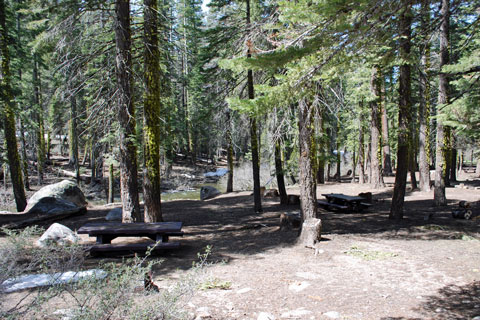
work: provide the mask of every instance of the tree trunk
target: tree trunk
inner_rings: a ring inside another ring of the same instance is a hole
[[[411,4],[410,0],[402,0],[403,8],[399,18],[400,36],[401,34],[399,51],[401,59],[406,62],[400,65],[399,88],[399,114],[398,139],[397,166],[394,189],[389,217],[391,219],[399,220],[403,218],[403,214],[404,200],[406,188],[406,180],[408,168],[408,147],[411,140],[410,136],[411,134],[409,125],[411,121],[411,70],[410,66],[407,62],[410,55],[411,42],[411,25],[412,21]]]
[[[158,11],[157,0],[144,0],[144,71],[145,88],[144,101],[144,159],[145,159],[143,184],[144,204],[144,218],[145,222],[158,222],[163,221],[161,207],[160,163],[160,129],[158,121],[161,117],[160,112],[161,108],[160,89],[160,57],[158,37]]]
[[[4,132],[7,151],[7,159],[9,164],[13,190],[17,211],[20,212],[24,210],[27,204],[22,176],[21,165],[19,156],[17,146],[13,100],[13,95],[11,85],[10,63],[8,45],[9,40],[8,31],[6,23],[5,4],[4,0],[0,0],[0,53],[1,57],[0,72],[0,83],[3,92],[0,97],[3,101],[4,125]]]
[[[440,50],[439,81],[438,104],[437,113],[439,113],[442,106],[448,104],[449,100],[448,92],[449,80],[446,73],[441,72],[443,66],[449,63],[449,18],[450,14],[449,9],[449,0],[442,0],[442,5],[440,13],[441,17],[440,34]],[[445,143],[445,139],[448,135],[441,120],[437,118],[436,152],[435,180],[434,191],[434,202],[435,206],[443,206],[447,205],[446,193],[445,190],[446,182],[447,164],[445,160],[447,152]]]
[[[419,182],[420,190],[426,192],[430,191],[430,121],[430,88],[428,76],[428,71],[430,67],[430,50],[429,41],[425,40],[423,45],[421,53],[420,82],[420,97],[419,120]],[[426,30],[429,25],[430,17],[430,10],[429,8],[430,0],[422,0],[422,30]]]
[[[321,227],[321,220],[316,218],[317,207],[316,196],[316,188],[314,176],[314,166],[315,152],[313,144],[313,107],[308,104],[305,99],[300,101],[298,115],[299,119],[298,123],[299,133],[299,160],[300,182],[300,198],[302,214],[302,221],[304,221],[300,235],[299,241],[306,246],[312,247],[316,242],[320,241],[321,236],[319,228]]]
[[[43,113],[43,109],[40,96],[40,80],[38,66],[38,59],[36,54],[34,54],[33,57],[34,62],[33,75],[32,74],[33,80],[34,94],[33,98],[35,106],[35,116],[37,124],[36,137],[37,165],[38,181],[38,185],[41,185],[43,182],[43,176],[45,160],[45,145],[44,134]]]
[[[227,144],[227,158],[228,166],[229,172],[228,170],[227,185],[226,192],[233,192],[233,172],[234,168],[233,157],[233,145],[231,127],[231,119],[230,110],[226,110],[227,126],[227,130],[226,134]]]
[[[415,131],[416,123],[412,121],[410,132],[411,140],[409,146],[409,152],[408,156],[409,168],[411,185],[411,189],[413,190],[417,190],[418,188],[415,172],[416,172],[416,140],[417,142]]]
[[[143,218],[140,213],[138,193],[136,146],[134,139],[136,133],[135,128],[135,109],[133,104],[132,87],[132,67],[131,44],[130,15],[130,4],[129,0],[116,0],[115,7],[116,18],[115,25],[116,55],[116,71],[118,91],[117,96],[118,120],[120,124],[119,136],[120,162],[120,175],[121,195],[123,211],[122,218],[122,222],[142,222]]]
[[[379,76],[380,70],[378,66],[374,66],[372,69],[370,88],[371,91],[376,98],[370,102],[371,114],[371,151],[370,159],[371,175],[370,182],[375,190],[384,187],[384,183],[382,173],[382,169],[381,162],[379,157],[380,147],[380,130],[381,126],[380,117],[380,111],[379,104],[380,100],[381,88]]]
[[[110,163],[109,168],[109,178],[108,183],[109,181],[108,188],[108,203],[113,203],[114,201],[114,172],[113,163]]]
[[[359,184],[364,184],[365,182],[365,153],[364,138],[364,134],[363,123],[364,119],[362,113],[360,113],[359,128],[359,137],[358,156],[359,178]],[[363,109],[363,103],[360,108]]]
[[[383,162],[383,176],[392,176],[393,174],[391,159],[391,153],[389,141],[389,137],[388,118],[386,107],[386,102],[383,97],[383,103],[381,103],[381,113],[382,111],[381,117],[382,139]]]
[[[285,186],[283,168],[282,164],[281,147],[280,142],[278,139],[275,144],[275,166],[277,182],[279,192],[280,196],[280,204],[288,204],[288,198]]]
[[[456,182],[457,180],[456,176],[457,166],[457,149],[453,147],[451,150],[451,158],[450,175],[450,182]]]
[[[251,142],[252,164],[253,173],[254,195],[254,210],[258,213],[263,212],[261,201],[260,186],[260,167],[259,154],[258,143],[257,124],[256,120],[255,115],[250,115],[250,134]],[[253,71],[248,69],[247,74],[248,99],[254,99]],[[251,21],[250,20],[250,0],[246,0],[246,12],[247,10],[246,18],[247,30],[249,30]],[[251,58],[250,45],[247,52],[247,58]]]
[[[79,153],[78,146],[77,123],[77,112],[76,97],[72,94],[70,98],[71,99],[70,104],[71,108],[70,113],[70,123],[69,138],[70,146],[69,151],[70,149],[69,156],[69,165],[73,165],[76,175],[76,179],[78,183],[80,179],[79,168]]]
[[[20,136],[21,142],[22,155],[21,159],[22,163],[22,167],[24,183],[24,186],[26,190],[30,190],[29,178],[28,165],[28,158],[27,154],[26,145],[25,132],[24,134],[25,129],[23,125],[23,120],[22,122],[21,117],[19,117]]]

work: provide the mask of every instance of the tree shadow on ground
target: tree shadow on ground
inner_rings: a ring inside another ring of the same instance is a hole
[[[463,286],[451,285],[445,286],[439,290],[437,295],[426,297],[426,301],[421,304],[416,310],[423,315],[422,319],[455,320],[459,320],[472,319],[476,317],[480,317],[480,281],[477,281]],[[420,318],[387,317],[382,318],[382,320],[416,320]]]

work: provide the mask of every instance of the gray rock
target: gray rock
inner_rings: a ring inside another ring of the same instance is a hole
[[[274,320],[276,319],[275,316],[269,313],[265,312],[260,312],[257,318],[257,320]]]
[[[480,314],[479,316],[475,316],[472,320],[480,320]]]
[[[323,315],[327,317],[332,319],[336,319],[340,318],[340,314],[338,312],[334,311],[330,311],[323,314]]]
[[[220,194],[221,194],[220,191],[213,187],[209,186],[205,186],[201,188],[200,193],[200,198],[201,200],[205,200],[213,198]]]
[[[108,221],[122,221],[122,208],[115,208],[111,210],[110,210],[107,215],[105,219]]]
[[[64,180],[60,182],[55,184],[45,186],[38,191],[28,200],[28,204],[25,212],[30,213],[30,210],[43,198],[47,197],[51,197],[68,201],[74,204],[79,207],[85,207],[87,204],[84,194],[76,184],[75,182],[68,180]]]
[[[65,214],[69,214],[82,213],[87,209],[83,206],[80,207],[73,203],[69,201],[58,198],[52,197],[43,197],[36,202],[35,205],[30,208],[27,213],[30,214],[45,214],[50,215]]]
[[[68,244],[75,243],[79,240],[77,236],[72,230],[65,226],[58,223],[53,223],[37,241],[37,244],[41,247],[45,247],[53,243],[63,245]]]

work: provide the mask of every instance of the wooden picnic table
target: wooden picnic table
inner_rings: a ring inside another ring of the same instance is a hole
[[[352,196],[336,193],[332,193],[328,194],[322,194],[327,200],[327,202],[319,200],[318,203],[321,206],[323,206],[329,209],[333,209],[346,210],[353,212],[358,212],[362,210],[371,206],[371,204],[365,202],[366,200],[365,198],[358,196]]]
[[[182,226],[182,222],[168,222],[146,223],[131,223],[109,222],[101,222],[99,223],[89,223],[78,229],[77,234],[87,234],[92,237],[96,237],[96,245],[91,247],[91,252],[126,251],[145,251],[152,247],[155,250],[179,248],[179,243],[168,242],[170,236],[183,236]],[[146,243],[112,244],[111,241],[118,237],[148,237],[156,243]]]

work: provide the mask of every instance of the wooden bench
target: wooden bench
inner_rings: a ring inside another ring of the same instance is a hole
[[[96,244],[91,247],[91,253],[100,252],[119,252],[124,251],[133,252],[146,251],[153,246],[153,251],[178,248],[181,244],[168,242],[170,236],[183,236],[182,226],[182,222],[135,223],[103,222],[101,223],[90,223],[83,226],[76,232],[79,234],[87,234],[92,237],[96,237]],[[124,244],[112,244],[111,241],[118,237],[147,237],[156,242],[154,243],[148,242]]]
[[[341,205],[333,203],[330,203],[326,201],[318,200],[317,201],[318,205],[327,209],[334,208],[334,209],[345,210],[349,208],[349,207],[345,205]]]

